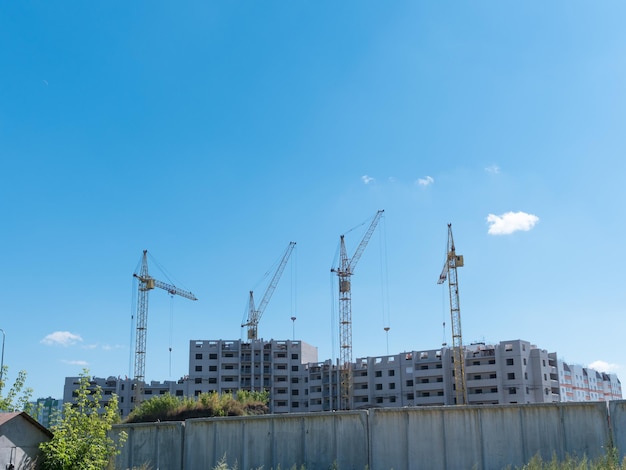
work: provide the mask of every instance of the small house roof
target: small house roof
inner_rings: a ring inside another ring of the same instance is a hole
[[[9,412],[5,413],[0,413],[0,427],[4,424],[16,418],[21,417],[34,426],[46,434],[51,438],[53,437],[53,433],[48,429],[33,418],[26,412]]]

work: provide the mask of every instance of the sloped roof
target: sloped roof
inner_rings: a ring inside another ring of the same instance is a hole
[[[9,412],[7,413],[0,413],[0,427],[4,424],[18,417],[21,417],[34,426],[46,434],[51,438],[53,437],[53,433],[48,429],[42,425],[36,420],[29,415],[28,413],[24,412]]]

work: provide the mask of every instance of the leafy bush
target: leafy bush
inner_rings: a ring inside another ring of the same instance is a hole
[[[88,372],[84,370],[80,377],[76,400],[71,403],[65,403],[60,421],[51,428],[54,435],[51,440],[40,445],[43,456],[40,467],[44,470],[100,470],[106,468],[113,456],[119,453],[127,435],[121,432],[116,443],[108,436],[108,432],[112,429],[112,425],[119,422],[117,396],[113,395],[107,404],[101,409],[99,404],[102,397],[101,387],[97,387],[92,393],[89,388]]]

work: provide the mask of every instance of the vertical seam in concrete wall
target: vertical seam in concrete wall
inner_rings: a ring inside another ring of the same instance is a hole
[[[180,428],[181,434],[180,446],[181,452],[180,460],[179,464],[181,469],[184,469],[186,464],[185,459],[186,454],[185,451],[185,445],[186,425],[186,421],[182,421]]]
[[[159,440],[160,427],[158,423],[155,427],[156,431],[155,434],[154,443],[156,451],[156,470],[160,470],[160,459]]]
[[[524,415],[520,406],[518,410],[520,429],[520,431],[522,438],[522,451],[523,461],[526,462],[530,460],[527,454],[527,439],[525,429],[524,419]]]
[[[217,455],[217,434],[216,429],[217,423],[214,421],[208,421],[210,429],[212,430],[213,436],[213,454],[211,460],[211,467],[212,469],[214,465],[216,465],[218,461],[218,460],[222,457]]]
[[[333,421],[332,419],[333,425],[333,453],[334,459],[333,457],[334,462],[338,462],[338,447],[337,443],[338,439],[337,424],[337,420],[339,419],[338,414],[333,414]]]
[[[372,442],[372,436],[370,424],[370,420],[373,416],[373,410],[364,410],[365,422],[366,439],[367,451],[367,464],[369,469],[373,469]]]
[[[447,470],[447,453],[446,438],[445,419],[444,412],[443,408],[441,409],[440,410],[442,435],[443,458],[443,468]]]
[[[561,445],[562,447],[559,458],[562,459],[564,458],[568,448],[567,444],[564,413],[563,412],[563,407],[559,407],[559,423],[561,438]]]
[[[302,441],[301,443],[302,447],[302,460],[301,465],[305,465],[305,467],[308,462],[307,455],[307,449],[306,445],[307,439],[306,433],[307,435],[306,423],[305,419],[306,418],[302,417],[300,418],[300,422]],[[299,464],[298,467],[300,466]]]
[[[129,429],[128,436],[126,444],[127,448],[131,450],[133,449],[134,432],[133,429],[132,425]],[[134,464],[133,460],[133,456],[134,452],[130,451],[129,450],[128,455],[127,462],[128,468],[133,468]]]
[[[275,421],[273,418],[271,421],[271,439],[272,443],[271,448],[271,454],[270,458],[271,464],[271,468],[276,468],[275,455],[276,457],[276,449],[275,428]]]
[[[612,405],[611,401],[607,401],[606,404],[606,424],[608,431],[609,444],[615,448],[616,444],[613,431],[612,420],[611,409],[613,405]],[[620,457],[621,459],[621,454]]]
[[[242,469],[246,469],[248,466],[248,455],[247,448],[248,450],[247,441],[247,433],[245,424],[246,420],[244,418],[241,422],[242,447],[241,456],[241,461],[240,465]]]
[[[479,431],[480,449],[480,453],[481,469],[486,468],[485,457],[485,448],[484,450],[485,441],[483,428],[482,411],[481,409],[477,409],[478,417]]]
[[[409,428],[409,415],[408,413],[404,413],[405,417],[405,434],[406,440],[405,438],[406,449],[405,454],[407,466],[407,468],[410,468],[410,437]]]

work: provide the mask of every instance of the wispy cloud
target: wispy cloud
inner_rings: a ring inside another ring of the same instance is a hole
[[[492,174],[496,174],[500,173],[500,167],[494,164],[495,165],[491,165],[485,168],[485,171]]]
[[[106,351],[122,349],[126,348],[125,347],[125,346],[117,344],[113,345],[106,344],[102,345],[102,349]]]
[[[58,331],[50,334],[43,338],[40,342],[45,345],[53,346],[58,345],[66,347],[83,341],[82,337],[76,334],[66,331]]]
[[[83,360],[62,360],[62,362],[69,365],[88,366],[88,362]]]
[[[430,176],[426,176],[425,178],[419,178],[416,183],[419,185],[424,186],[428,186],[434,183],[434,179]]]
[[[493,235],[506,235],[511,234],[517,231],[530,231],[538,222],[540,217],[520,211],[518,212],[508,212],[498,216],[490,213],[487,217],[487,222],[489,225],[488,234]]]
[[[363,175],[361,178],[364,184],[369,184],[375,181],[375,179],[367,175]]]
[[[600,372],[611,373],[617,372],[621,368],[618,364],[608,363],[601,360],[597,360],[589,364],[589,367],[596,370]]]

